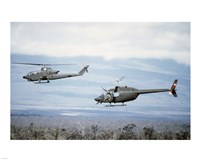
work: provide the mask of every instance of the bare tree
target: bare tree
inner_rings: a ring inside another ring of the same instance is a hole
[[[93,139],[96,139],[96,135],[98,128],[98,126],[96,125],[92,125],[91,128],[94,136]]]

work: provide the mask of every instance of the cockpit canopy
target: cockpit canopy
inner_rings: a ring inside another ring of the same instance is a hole
[[[52,68],[48,67],[42,67],[41,70],[42,71],[52,70]]]
[[[48,67],[43,67],[42,66],[41,71],[45,72],[49,74],[56,74],[60,71],[56,70],[51,69],[53,68]]]
[[[27,74],[28,76],[35,75],[39,73],[39,71],[33,71],[31,72],[30,72]]]

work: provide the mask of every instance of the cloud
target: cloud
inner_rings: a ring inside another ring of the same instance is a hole
[[[79,56],[83,55],[88,56],[102,56],[104,59],[109,60],[117,58],[145,58],[168,59],[172,59],[179,63],[190,65],[190,23],[17,23],[11,23],[11,52],[16,53],[34,55],[43,55],[60,57],[69,56]]]
[[[130,64],[121,64],[120,66],[124,68],[131,69],[136,69],[144,71],[157,73],[169,75],[176,74],[172,71],[167,71],[165,70],[152,65],[144,63],[145,62],[141,62],[137,60],[132,60],[132,63]]]

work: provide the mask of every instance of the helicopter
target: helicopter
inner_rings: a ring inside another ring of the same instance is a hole
[[[48,66],[63,65],[75,65],[73,64],[47,64],[31,63],[19,63],[15,62],[13,64],[31,65],[42,66],[43,66],[40,70],[36,71],[29,72],[28,74],[23,76],[24,79],[27,79],[28,82],[33,82],[38,81],[38,83],[41,83],[41,81],[48,81],[45,83],[49,83],[51,79],[52,80],[55,80],[60,79],[73,77],[77,76],[81,76],[86,72],[88,72],[88,69],[89,65],[85,65],[78,73],[66,73],[58,74],[59,72],[59,70],[54,70],[50,67],[46,67]]]
[[[123,86],[115,86],[115,88],[110,88],[112,89],[107,90],[103,88],[102,88],[106,93],[99,96],[94,99],[97,103],[95,104],[107,103],[111,103],[105,107],[112,106],[125,106],[124,102],[132,101],[136,99],[141,94],[155,93],[160,92],[170,92],[168,93],[173,94],[174,97],[177,97],[176,88],[178,80],[176,79],[173,83],[170,89],[141,89],[137,89],[133,87]],[[122,103],[122,105],[112,105],[112,103]]]

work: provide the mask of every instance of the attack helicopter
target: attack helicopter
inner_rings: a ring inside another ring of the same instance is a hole
[[[48,82],[49,84],[50,80],[55,80],[60,79],[73,77],[77,76],[81,76],[86,72],[88,72],[88,69],[89,65],[85,65],[78,73],[65,73],[59,74],[59,70],[54,70],[50,67],[46,67],[49,66],[66,65],[75,65],[73,64],[47,64],[31,63],[19,63],[15,62],[12,64],[16,64],[29,65],[41,66],[43,67],[39,70],[30,72],[26,75],[23,76],[24,79],[27,79],[28,82],[35,82],[41,83],[41,81],[46,81],[47,84]]]
[[[97,103],[95,104],[107,103],[111,103],[105,107],[114,106],[125,106],[124,102],[132,101],[136,99],[141,94],[155,93],[162,92],[168,92],[174,96],[175,97],[177,97],[176,88],[178,80],[176,79],[173,83],[170,89],[166,88],[167,89],[137,89],[133,87],[124,86],[120,86],[118,85],[114,87],[116,88],[112,88],[108,90],[102,88],[106,93],[101,95],[98,97],[94,99]],[[118,105],[115,103],[121,103],[123,104]],[[112,103],[116,104],[117,105],[112,105]]]

